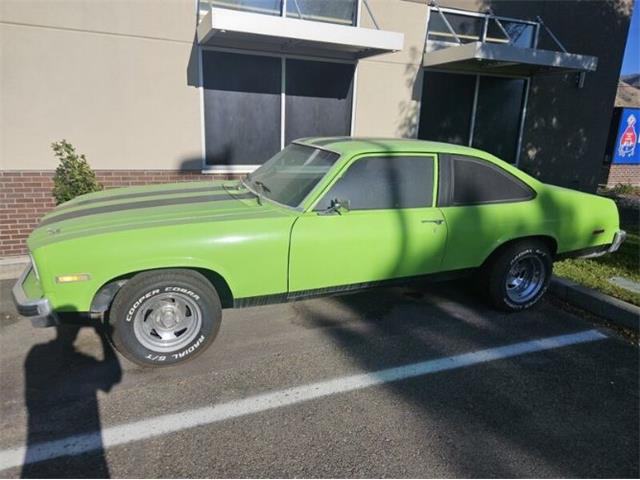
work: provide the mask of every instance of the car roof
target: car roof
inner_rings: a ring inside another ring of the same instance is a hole
[[[385,152],[389,153],[396,152],[453,153],[475,156],[476,157],[486,158],[491,155],[486,152],[469,147],[446,143],[413,139],[372,137],[344,137],[311,137],[298,139],[293,142],[303,144],[333,151],[342,155],[347,154],[366,153]]]

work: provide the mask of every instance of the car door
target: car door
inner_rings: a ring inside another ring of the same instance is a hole
[[[440,154],[439,159],[439,187],[437,203],[445,218],[448,229],[447,245],[442,264],[443,271],[466,269],[480,266],[487,257],[500,245],[512,239],[543,233],[546,220],[541,210],[531,204],[536,194],[527,184],[497,165],[485,160],[463,155]]]
[[[446,225],[439,209],[434,206],[436,163],[434,155],[416,154],[372,154],[355,158],[340,172],[314,206],[298,218],[292,229],[291,238],[289,272],[289,291],[294,292],[339,287],[431,273],[439,270],[446,240]],[[342,204],[342,208],[331,208],[336,199]]]

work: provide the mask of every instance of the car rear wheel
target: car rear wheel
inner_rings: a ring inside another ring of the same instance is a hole
[[[537,303],[547,290],[552,272],[552,261],[548,247],[542,242],[534,240],[524,240],[508,246],[496,255],[486,267],[484,278],[489,300],[496,307],[505,311],[520,311],[531,307]]]
[[[198,272],[182,269],[172,269],[144,272],[136,275],[123,286],[115,297],[107,318],[111,328],[111,340],[118,351],[128,359],[142,366],[163,366],[181,363],[194,358],[205,350],[215,339],[221,323],[221,302],[215,289],[207,279]]]

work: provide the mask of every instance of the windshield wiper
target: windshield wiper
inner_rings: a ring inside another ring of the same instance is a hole
[[[245,180],[242,180],[240,182],[241,185],[255,195],[258,205],[262,206],[262,199],[260,194],[249,187],[245,181],[249,177],[246,177]]]
[[[271,191],[264,183],[258,180],[253,180],[253,183],[258,186],[265,192],[270,193]]]

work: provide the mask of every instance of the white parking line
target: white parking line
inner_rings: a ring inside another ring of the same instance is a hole
[[[604,339],[607,336],[595,329],[572,334],[550,337],[421,362],[364,374],[359,374],[263,394],[213,406],[160,416],[107,428],[99,432],[77,435],[24,447],[18,447],[0,451],[0,470],[31,463],[85,453],[171,433],[228,419],[247,415],[341,393],[438,372],[460,368],[535,352]]]

